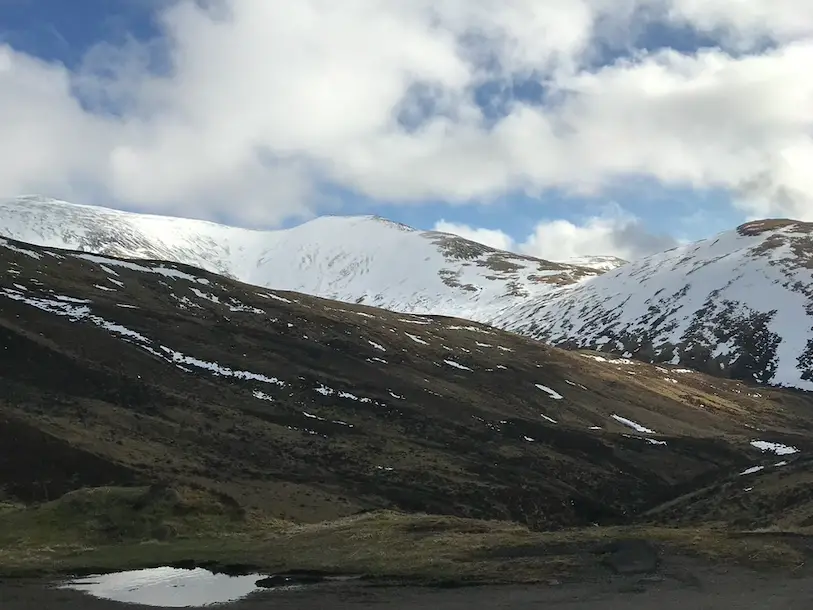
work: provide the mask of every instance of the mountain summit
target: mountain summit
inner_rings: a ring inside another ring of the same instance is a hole
[[[294,291],[412,313],[454,315],[476,319],[501,308],[602,272],[587,265],[557,263],[502,251],[446,233],[419,230],[375,216],[320,217],[288,230],[260,231],[231,227],[204,221],[124,212],[105,208],[80,205],[30,195],[0,202],[0,235],[28,243],[122,257],[167,260],[191,265],[256,285]]]

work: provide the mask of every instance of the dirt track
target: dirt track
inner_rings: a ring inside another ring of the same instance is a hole
[[[528,610],[540,608],[570,610],[714,610],[722,608],[734,610],[807,610],[813,606],[813,575],[809,573],[781,577],[761,575],[742,569],[697,571],[676,569],[669,574],[649,577],[609,578],[590,583],[571,583],[534,586],[482,587],[453,589],[430,589],[366,586],[353,584],[327,585],[307,590],[265,592],[222,608],[229,610],[259,610],[267,608],[277,610],[352,610],[385,608],[396,610],[487,610],[495,609]],[[0,584],[0,606],[4,610],[123,610],[145,607],[101,601],[73,592],[53,589],[41,582],[8,581]]]

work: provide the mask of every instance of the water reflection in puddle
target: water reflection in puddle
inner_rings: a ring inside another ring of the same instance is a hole
[[[254,574],[242,576],[231,576],[223,574],[215,574],[207,570],[199,568],[189,570],[166,567],[157,568],[86,577],[63,584],[61,588],[71,589],[85,592],[95,597],[113,601],[134,603],[152,606],[175,607],[200,607],[239,600],[260,589],[255,583],[266,575]]]

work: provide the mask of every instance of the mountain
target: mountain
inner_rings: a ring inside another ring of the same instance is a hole
[[[701,486],[733,479],[757,463],[769,469],[782,453],[792,474],[795,461],[813,449],[813,411],[805,394],[749,386],[688,371],[550,347],[512,333],[453,318],[411,315],[253,286],[177,263],[129,260],[0,240],[0,385],[0,496],[28,502],[55,498],[82,487],[108,485],[195,484],[230,496],[243,507],[257,507],[276,517],[311,522],[379,509],[510,520],[541,528],[601,523],[620,524]]]
[[[421,231],[377,217],[321,217],[291,229],[271,231],[248,230],[196,220],[137,214],[32,196],[0,201],[0,235],[29,243],[123,257],[167,260],[192,265],[260,286],[299,292],[406,312],[452,315],[476,319],[486,313],[600,272],[591,267],[552,262],[497,250],[447,233]]]
[[[647,361],[664,362],[734,378],[813,391],[813,224],[783,219],[750,222],[728,232],[636,261],[604,274],[525,303],[510,305],[488,322],[559,346],[585,348],[621,354]]]
[[[784,219],[751,222],[727,232],[630,263],[611,257],[585,257],[562,264],[500,251],[449,234],[420,231],[376,217],[321,217],[289,230],[254,231],[192,220],[135,214],[32,197],[0,202],[0,235],[38,244],[116,256],[174,261],[193,265],[259,286],[288,290],[409,313],[450,315],[479,321],[563,347],[592,349],[656,363],[668,363],[720,376],[813,391],[813,262],[813,225]]]

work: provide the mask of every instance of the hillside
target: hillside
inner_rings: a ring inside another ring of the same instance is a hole
[[[191,265],[260,286],[293,291],[411,313],[449,315],[475,319],[511,303],[550,291],[554,287],[597,275],[607,266],[607,260],[584,261],[588,266],[557,263],[501,251],[445,233],[420,231],[374,216],[342,217],[321,217],[291,229],[271,231],[246,230],[203,221],[130,213],[30,196],[0,202],[0,235],[24,242],[114,256],[174,261]]]
[[[179,482],[204,486],[281,518],[312,522],[380,508],[516,521],[535,528],[629,522],[634,516],[702,485],[709,485],[759,463],[770,463],[778,445],[792,447],[791,460],[812,450],[813,409],[806,394],[751,387],[681,369],[558,349],[475,323],[450,318],[414,316],[256,287],[176,263],[126,260],[50,249],[4,240],[0,244],[0,310],[1,378],[0,411],[0,487],[10,499],[28,502],[54,498],[79,487]]]
[[[529,302],[509,306],[498,315],[488,319],[491,323],[555,345],[574,348],[588,348],[630,356],[641,360],[670,363],[726,377],[811,390],[813,386],[813,263],[813,224],[786,220],[772,220],[751,222],[714,237],[654,255]]]
[[[32,243],[122,257],[168,260],[196,266],[252,284],[417,314],[451,315],[479,321],[566,348],[589,348],[649,362],[668,363],[722,377],[813,390],[813,327],[809,315],[813,279],[811,225],[787,220],[759,221],[631,263],[612,257],[585,257],[564,263],[555,263],[495,250],[452,235],[419,231],[376,217],[322,217],[286,231],[251,231],[201,221],[135,214],[32,197],[0,202],[0,234]]]

